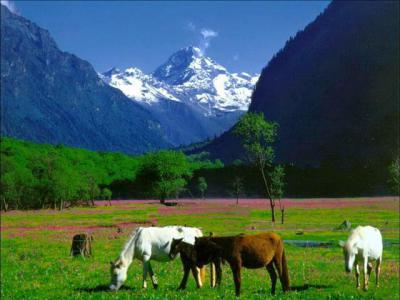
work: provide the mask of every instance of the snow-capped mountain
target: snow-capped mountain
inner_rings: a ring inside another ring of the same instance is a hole
[[[245,73],[238,74],[234,73],[229,73],[226,68],[215,62],[210,58],[202,55],[200,49],[195,47],[187,47],[177,52],[170,57],[167,62],[158,68],[153,74],[155,78],[168,84],[181,96],[180,98],[197,105],[201,107],[206,115],[215,115],[216,112],[221,111],[227,112],[234,111],[246,111],[250,103],[251,94],[255,83],[259,75],[251,76]]]
[[[108,84],[119,89],[132,100],[142,104],[156,115],[160,116],[166,120],[160,122],[167,128],[167,132],[174,134],[173,143],[177,145],[194,142],[217,135],[230,128],[247,109],[250,103],[253,88],[259,75],[252,76],[246,73],[229,73],[226,68],[215,62],[210,58],[202,55],[200,49],[195,47],[186,47],[173,54],[168,60],[151,74],[145,74],[137,68],[132,67],[122,71],[115,68],[98,75]],[[186,128],[180,128],[181,135],[175,136],[175,127],[170,125],[180,118],[180,125]],[[186,123],[192,123],[197,122],[197,128],[192,135]],[[185,121],[183,117],[177,114],[177,110],[185,110],[185,115],[191,117]]]
[[[110,85],[121,90],[128,97],[136,101],[149,104],[159,102],[160,99],[167,99],[175,101],[180,101],[174,96],[174,92],[169,85],[157,80],[151,75],[144,74],[140,69],[132,67],[122,72],[118,68],[113,68],[101,75],[103,80]]]

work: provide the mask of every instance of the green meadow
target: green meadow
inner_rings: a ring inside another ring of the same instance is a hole
[[[60,211],[47,210],[25,211],[12,211],[1,214],[1,299],[224,299],[235,299],[231,270],[226,264],[223,268],[222,287],[210,289],[208,280],[202,289],[196,289],[193,277],[189,278],[188,288],[184,291],[176,291],[182,276],[182,268],[180,259],[167,263],[152,262],[152,266],[158,278],[159,290],[153,289],[148,278],[148,290],[142,290],[142,265],[136,259],[131,266],[125,286],[117,292],[111,292],[106,289],[110,281],[109,262],[117,257],[133,229],[138,226],[158,226],[179,224],[200,227],[205,235],[212,231],[216,235],[230,235],[245,232],[250,234],[262,231],[275,231],[287,241],[286,248],[292,291],[283,295],[279,281],[276,296],[270,296],[270,280],[265,269],[252,270],[242,269],[242,299],[399,299],[399,199],[392,197],[367,199],[322,199],[310,201],[304,200],[287,200],[285,223],[271,224],[267,202],[242,199],[237,206],[234,200],[212,200],[182,201],[177,207],[167,207],[155,201],[114,201],[110,207],[97,203],[96,207],[77,207]],[[356,290],[354,273],[345,274],[343,254],[337,242],[346,239],[349,233],[336,228],[345,220],[349,220],[353,227],[366,224],[378,227],[381,231],[385,242],[380,288],[375,287],[375,271],[372,274],[368,291]],[[69,257],[72,235],[89,231],[94,237],[93,256],[85,259]],[[299,240],[325,242],[330,244],[326,247],[302,247],[292,243]]]

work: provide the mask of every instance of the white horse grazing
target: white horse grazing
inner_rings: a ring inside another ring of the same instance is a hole
[[[381,234],[378,229],[370,226],[359,226],[351,231],[351,234],[346,242],[340,241],[339,244],[343,249],[345,260],[345,268],[346,272],[350,273],[354,265],[356,269],[356,287],[359,288],[360,284],[359,278],[360,274],[359,267],[359,262],[363,262],[364,284],[364,290],[368,290],[368,283],[372,268],[372,264],[370,261],[376,260],[376,285],[379,286],[379,279],[381,267],[383,247]]]
[[[109,288],[112,290],[117,290],[122,286],[126,279],[128,269],[134,258],[142,261],[143,265],[143,288],[147,288],[146,278],[149,271],[154,289],[158,287],[157,281],[150,264],[150,259],[162,262],[171,261],[169,254],[172,240],[182,238],[186,243],[194,244],[195,238],[203,236],[202,231],[197,228],[177,226],[167,226],[165,227],[140,227],[135,230],[130,238],[126,243],[119,257],[113,262],[111,262],[111,284]],[[198,269],[194,275],[197,285],[201,288],[202,282],[200,275],[204,277],[204,268],[199,275]]]

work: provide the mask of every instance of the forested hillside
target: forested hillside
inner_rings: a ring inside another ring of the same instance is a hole
[[[276,148],[277,161],[301,167],[316,167],[327,164],[340,168],[365,168],[380,169],[383,173],[391,161],[398,157],[399,114],[399,1],[333,1],[326,10],[302,31],[288,41],[263,70],[254,92],[249,110],[255,112],[263,112],[268,120],[277,122],[279,126]],[[199,151],[210,151],[211,155],[229,162],[241,157],[243,153],[239,147],[240,143],[229,131]]]
[[[135,181],[137,173],[143,165],[158,158],[162,162],[163,172],[167,173],[176,166],[172,165],[179,159],[183,160],[186,170],[189,174],[200,169],[219,168],[223,166],[219,161],[212,162],[200,156],[186,157],[179,152],[171,151],[154,152],[143,156],[131,156],[114,152],[96,152],[75,148],[34,143],[7,138],[1,138],[1,205],[2,209],[45,208],[52,207],[61,209],[73,205],[91,205],[95,199],[102,199],[126,197],[139,197],[158,198],[157,194],[151,189],[152,185],[162,182],[162,179],[151,176],[141,176],[139,184]],[[136,187],[131,189],[132,184]]]

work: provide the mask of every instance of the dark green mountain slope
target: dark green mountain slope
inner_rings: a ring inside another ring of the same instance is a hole
[[[319,17],[286,43],[285,47],[272,59],[262,72],[253,95],[250,111],[263,112],[267,119],[280,123],[279,136],[276,146],[278,161],[301,167],[327,165],[337,168],[376,167],[384,171],[398,153],[399,115],[399,2],[369,1],[333,1]],[[206,146],[199,150],[210,151],[213,156],[227,161],[243,156],[237,141],[230,131]]]

